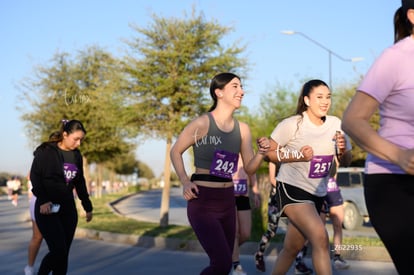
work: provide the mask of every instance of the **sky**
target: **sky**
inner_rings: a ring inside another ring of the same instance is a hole
[[[303,78],[319,78],[330,84],[333,92],[342,84],[358,81],[382,51],[393,43],[393,14],[400,5],[400,0],[349,0],[345,1],[317,0],[282,1],[266,0],[245,1],[225,0],[121,0],[117,1],[103,0],[41,0],[37,1],[23,0],[0,0],[0,115],[2,119],[2,133],[0,137],[0,171],[25,175],[30,168],[35,144],[26,133],[25,124],[21,119],[22,112],[15,108],[25,103],[19,101],[19,86],[22,80],[32,76],[36,66],[46,65],[56,52],[67,52],[75,56],[77,52],[95,44],[121,57],[126,46],[123,41],[133,38],[135,34],[130,24],[145,28],[153,22],[152,14],[163,17],[182,18],[195,7],[197,12],[202,12],[208,21],[213,20],[224,26],[232,27],[233,31],[227,35],[224,42],[230,45],[237,41],[246,46],[245,56],[250,64],[247,78],[242,80],[246,94],[242,104],[254,112],[260,107],[260,98],[263,94],[272,92],[276,86],[290,87],[299,93]],[[163,140],[148,140],[139,144],[137,158],[149,165],[157,176],[163,172],[166,145]],[[363,61],[355,62],[344,61],[332,55],[329,63],[329,51],[346,59],[362,57]],[[285,35],[283,30],[291,30],[304,34]]]

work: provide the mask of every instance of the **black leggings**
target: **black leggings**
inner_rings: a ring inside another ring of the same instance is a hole
[[[198,186],[199,191],[198,198],[188,201],[187,210],[188,219],[200,243],[206,252],[210,259],[210,265],[203,270],[200,274],[205,275],[228,275],[231,269],[232,263],[232,254],[235,238],[235,230],[236,212],[234,192],[234,187],[222,188],[211,188]]]
[[[74,201],[67,201],[66,204],[62,204],[58,213],[49,215],[40,214],[40,205],[36,199],[35,212],[36,222],[48,246],[49,252],[44,257],[39,268],[38,275],[44,275],[48,274],[52,271],[52,275],[63,275],[67,273],[68,265],[68,259],[70,247],[73,240],[78,220],[76,208]]]
[[[267,229],[265,233],[263,234],[258,247],[258,253],[259,255],[263,255],[270,241],[270,239],[274,237],[277,231],[279,221],[280,217],[280,213],[276,200],[277,191],[276,187],[272,185],[271,188],[269,196],[268,205],[268,220]]]
[[[414,246],[414,239],[412,235],[412,231],[414,227],[414,202],[414,176],[402,174],[367,174],[365,177],[364,190],[365,198],[370,220],[372,224],[388,251],[399,274],[413,274],[412,261],[412,250]]]

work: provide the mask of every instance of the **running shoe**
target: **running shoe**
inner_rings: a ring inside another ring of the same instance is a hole
[[[333,264],[334,268],[339,270],[342,269],[348,269],[350,266],[350,264],[345,261],[341,256],[337,255],[335,255],[332,261],[333,261]]]
[[[27,265],[26,266],[24,269],[25,275],[34,275],[34,268]]]
[[[238,266],[234,269],[232,274],[235,275],[247,275],[243,270],[241,265],[239,264],[240,265],[236,265]]]
[[[312,274],[313,272],[313,270],[311,268],[307,267],[305,263],[302,261],[297,261],[295,265],[295,274],[299,275],[302,274]]]
[[[265,269],[265,264],[264,260],[263,255],[259,255],[258,253],[255,253],[255,262],[256,268],[258,271],[265,272],[266,268]]]

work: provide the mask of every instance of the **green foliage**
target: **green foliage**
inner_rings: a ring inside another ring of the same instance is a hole
[[[141,177],[151,179],[155,177],[155,176],[151,168],[146,164],[144,162],[138,161],[138,169],[139,177]]]
[[[260,127],[256,130],[261,136],[265,136],[269,137],[272,132],[279,122],[280,122],[285,118],[294,114],[296,106],[297,95],[285,88],[279,86],[275,88],[274,92],[264,94],[261,98],[260,103],[261,107],[259,112],[261,119]]]
[[[342,118],[344,112],[355,93],[357,88],[357,83],[350,83],[338,88],[332,95],[332,101],[331,114]],[[351,166],[364,166],[367,153],[362,149],[351,139],[352,148],[352,161]],[[378,111],[375,112],[370,121],[371,126],[375,129],[379,129],[379,119],[380,119]]]
[[[107,167],[114,171],[118,174],[123,175],[130,175],[137,171],[138,166],[138,162],[135,158],[135,154],[131,151],[130,152],[123,154],[117,155],[117,156],[106,163],[106,167]]]
[[[47,140],[49,134],[61,128],[61,119],[77,119],[83,122],[88,133],[81,147],[84,156],[91,162],[101,163],[112,158],[116,155],[130,151],[134,148],[133,144],[126,142],[126,139],[132,136],[133,131],[125,125],[125,113],[122,107],[124,98],[121,88],[124,84],[119,67],[119,62],[110,55],[97,47],[91,47],[79,52],[73,59],[66,53],[58,53],[53,57],[49,66],[39,67],[35,72],[33,79],[26,79],[22,84],[22,101],[30,106],[17,106],[23,113],[21,117],[26,126],[28,136],[35,144]]]
[[[134,111],[133,121],[141,126],[142,133],[164,139],[168,139],[177,135],[189,121],[206,110],[208,101],[207,88],[210,80],[216,73],[226,71],[239,72],[246,64],[245,60],[238,57],[244,50],[237,43],[227,48],[223,46],[221,41],[231,28],[221,26],[215,22],[207,22],[202,15],[196,15],[194,9],[190,18],[163,18],[153,15],[153,23],[146,29],[135,26],[132,27],[137,33],[137,38],[127,42],[130,48],[130,54],[126,59],[124,69],[132,81],[128,90],[131,97],[131,106]]]

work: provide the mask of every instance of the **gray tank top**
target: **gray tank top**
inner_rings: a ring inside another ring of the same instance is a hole
[[[239,154],[241,147],[241,135],[240,131],[239,122],[234,118],[234,128],[229,132],[224,132],[219,129],[211,113],[207,113],[209,120],[209,127],[208,131],[206,135],[197,140],[193,146],[194,158],[194,165],[199,168],[210,169],[212,165],[212,162],[216,159],[215,155],[217,151],[225,151],[229,152],[233,154]]]

